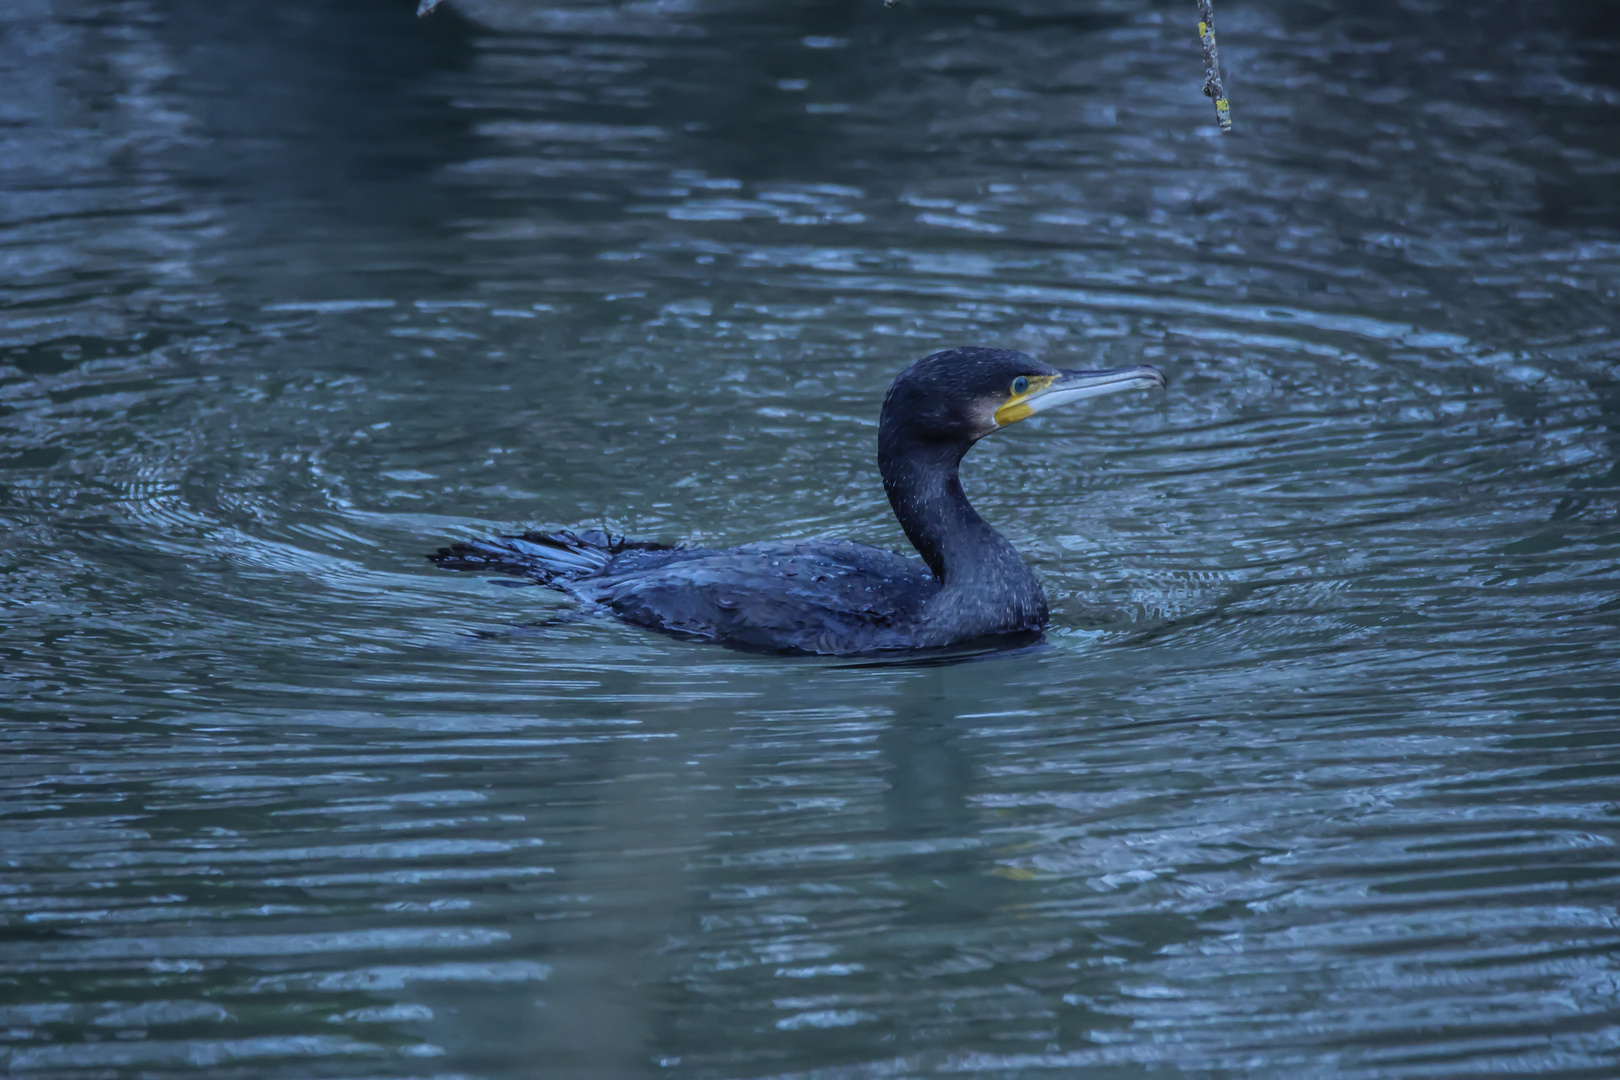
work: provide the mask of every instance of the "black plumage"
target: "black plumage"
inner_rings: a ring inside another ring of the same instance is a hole
[[[922,560],[844,540],[756,543],[725,550],[673,547],[610,536],[600,531],[532,533],[455,544],[429,557],[442,568],[523,574],[638,625],[677,635],[752,650],[842,655],[941,647],[979,638],[1039,631],[1047,622],[1047,604],[1039,582],[1014,548],[971,508],[959,482],[959,461],[980,437],[1047,408],[1117,390],[1165,385],[1163,374],[1148,366],[1100,371],[1062,371],[1015,351],[962,347],[924,357],[897,376],[886,396],[879,425],[878,460],[889,502]]]

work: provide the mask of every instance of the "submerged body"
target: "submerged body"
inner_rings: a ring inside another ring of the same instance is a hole
[[[1028,633],[1045,627],[1048,607],[1038,581],[1014,548],[973,510],[960,486],[959,460],[979,437],[1047,408],[1117,390],[1164,385],[1163,375],[1151,367],[1065,373],[1015,351],[967,348],[932,354],[903,371],[888,391],[879,425],[879,464],[892,508],[922,560],[848,541],[764,542],[723,550],[669,547],[589,532],[530,533],[454,545],[430,556],[440,567],[524,574],[648,629],[754,650],[841,655],[941,647],[993,635]]]

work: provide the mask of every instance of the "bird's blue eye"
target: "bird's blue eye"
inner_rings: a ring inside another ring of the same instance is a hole
[[[1028,377],[1020,376],[1013,380],[1011,387],[1012,395],[1022,395],[1027,391],[1029,384]]]

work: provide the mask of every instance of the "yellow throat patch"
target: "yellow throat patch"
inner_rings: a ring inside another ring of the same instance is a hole
[[[1028,380],[1028,386],[1023,394],[1009,396],[1008,400],[995,410],[993,417],[997,425],[1003,427],[1024,420],[1035,413],[1026,402],[1046,389],[1056,380],[1057,376],[1030,376]]]

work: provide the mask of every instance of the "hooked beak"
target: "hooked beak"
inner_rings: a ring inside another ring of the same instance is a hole
[[[1022,395],[1009,399],[994,412],[994,421],[1001,428],[1047,410],[1090,398],[1128,390],[1167,386],[1167,380],[1160,370],[1147,364],[1133,367],[1101,370],[1063,370],[1056,376],[1030,379],[1030,388]]]

